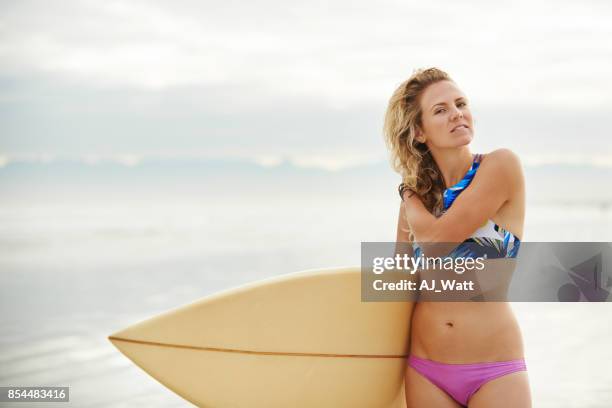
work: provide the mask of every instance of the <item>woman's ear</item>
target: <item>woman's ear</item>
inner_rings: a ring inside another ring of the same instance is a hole
[[[416,140],[421,143],[425,143],[426,142],[426,138],[420,127],[416,126],[415,129],[415,140]]]

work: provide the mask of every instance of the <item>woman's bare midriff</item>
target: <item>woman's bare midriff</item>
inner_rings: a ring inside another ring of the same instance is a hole
[[[524,357],[522,339],[519,327],[509,304],[505,302],[420,302],[415,307],[412,319],[411,352],[415,356],[440,362],[454,364],[512,360]]]

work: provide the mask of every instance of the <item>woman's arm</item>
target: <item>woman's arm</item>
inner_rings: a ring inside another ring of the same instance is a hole
[[[395,254],[402,254],[407,253],[412,256],[412,250],[410,232],[410,227],[404,214],[404,206],[405,205],[401,204],[399,210],[397,228],[396,241]]]
[[[482,162],[472,182],[456,199],[448,210],[441,217],[437,218],[429,213],[417,195],[409,196],[409,191],[404,194],[404,205],[408,224],[409,224],[417,242],[462,242],[489,219],[494,217],[503,204],[510,200],[523,183],[523,174],[518,156],[508,149],[499,149],[488,154]]]
[[[406,218],[403,213],[403,204],[401,204],[399,210],[397,227],[396,242],[410,242],[410,238],[409,235],[410,231],[410,227],[408,223]]]

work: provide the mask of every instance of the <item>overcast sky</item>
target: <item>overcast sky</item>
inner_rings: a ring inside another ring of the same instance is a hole
[[[136,161],[149,157],[250,157],[271,165],[280,158],[317,163],[353,163],[385,159],[386,152],[381,134],[382,118],[390,93],[418,67],[438,66],[448,71],[470,98],[476,121],[475,152],[503,146],[512,148],[529,162],[554,161],[612,164],[612,142],[609,128],[612,110],[612,3],[605,1],[439,2],[371,1],[300,2],[292,1],[64,1],[58,2],[21,0],[0,2],[0,164],[22,159],[82,158],[89,161],[111,156]]]

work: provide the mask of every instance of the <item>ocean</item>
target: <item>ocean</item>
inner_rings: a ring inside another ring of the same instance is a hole
[[[399,203],[396,187],[399,179],[384,164],[334,171],[296,167],[286,163],[272,167],[240,162],[147,163],[130,167],[112,164],[95,166],[76,163],[18,164],[0,167],[0,385],[28,386],[41,385],[70,386],[71,407],[179,407],[189,405],[139,369],[111,345],[106,336],[131,324],[221,290],[260,279],[301,270],[359,264],[361,241],[394,241]],[[610,303],[512,303],[524,336],[534,407],[608,407],[612,399]],[[542,167],[526,169],[528,194],[524,241],[612,241],[612,193],[603,187],[610,179],[611,169],[571,167]]]

